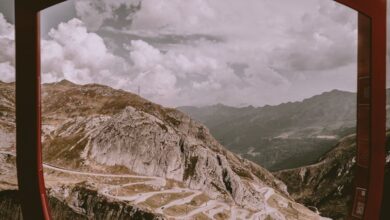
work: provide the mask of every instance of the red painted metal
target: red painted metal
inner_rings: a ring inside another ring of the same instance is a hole
[[[37,2],[37,9],[39,10],[43,10],[47,8],[66,1],[68,0],[36,0]]]
[[[368,220],[380,218],[381,206],[384,182],[386,127],[386,10],[387,4],[386,0],[336,0],[338,2],[359,11],[358,64],[358,85],[357,130],[357,165],[355,183],[355,194],[350,219],[366,219]],[[360,206],[361,202],[364,201],[364,205]],[[361,191],[365,192],[363,197]],[[363,208],[363,213],[359,212]]]
[[[27,219],[49,219],[47,201],[44,195],[45,191],[40,150],[40,136],[40,89],[40,63],[39,44],[40,40],[39,33],[39,15],[35,9],[35,5],[31,3],[20,3],[23,1],[16,1],[15,6],[16,10],[15,17],[16,43],[16,126],[17,132],[16,136],[17,154],[17,168],[19,189],[23,215]]]
[[[43,175],[41,137],[41,116],[40,67],[40,30],[39,26],[40,22],[39,11],[44,8],[43,1],[37,1],[15,0],[15,28],[16,50],[16,131],[17,170],[19,193],[22,209],[23,219],[37,220],[41,219],[50,220],[50,215]],[[48,3],[58,3],[61,1],[45,1]]]
[[[383,187],[385,159],[385,150],[386,92],[385,88],[386,74],[386,0],[335,0],[359,12],[359,41],[358,94],[357,141],[358,145],[357,166],[355,181],[354,208],[351,212],[350,219],[362,219],[370,220],[379,219]],[[39,11],[67,0],[15,0],[16,40],[16,114],[17,136],[17,166],[20,195],[24,219],[50,219],[50,214],[45,192],[43,173],[42,169],[41,140],[40,73],[40,62]]]

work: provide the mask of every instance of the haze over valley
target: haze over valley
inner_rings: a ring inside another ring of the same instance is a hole
[[[299,102],[291,102],[273,106],[256,107],[250,106],[238,108],[219,104],[210,106],[198,107],[185,106],[177,108],[207,126],[214,137],[230,150],[271,170],[288,169],[311,164],[316,161],[333,147],[343,137],[355,133],[356,119],[356,93],[336,90],[332,90],[312,97]],[[388,100],[388,104],[390,91],[388,90]],[[389,119],[386,124],[390,125]]]

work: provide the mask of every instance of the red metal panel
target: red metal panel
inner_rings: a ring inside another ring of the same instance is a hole
[[[335,1],[340,3],[341,4],[349,7],[355,10],[360,12],[365,13],[367,12],[367,2],[368,4],[370,0],[335,0]]]
[[[42,219],[49,220],[50,216],[43,175],[41,144],[41,134],[40,75],[40,25],[39,11],[43,8],[45,2],[48,6],[61,1],[49,1],[37,0],[33,1],[19,0],[15,0],[15,28],[16,50],[16,130],[17,170],[19,193],[22,209],[23,218],[34,220]]]
[[[17,0],[15,4],[16,11],[15,15],[16,47],[16,126],[17,132],[16,136],[18,181],[23,215],[25,219],[49,219],[42,168],[41,147],[41,137],[40,132],[41,128],[40,107],[40,54],[39,15],[32,3],[26,3],[25,1]]]
[[[336,0],[340,3],[351,7],[359,12],[359,34],[358,81],[358,117],[357,124],[358,158],[355,182],[355,186],[356,193],[361,188],[368,191],[365,195],[364,215],[357,214],[362,207],[355,204],[363,202],[358,193],[354,196],[354,206],[351,213],[350,219],[359,219],[364,216],[366,220],[379,219],[381,206],[384,178],[385,157],[386,105],[386,22],[386,0]],[[370,113],[363,107],[369,105]],[[363,140],[367,137],[369,138],[368,145]],[[369,166],[365,169],[369,157]],[[368,174],[367,179],[362,178]],[[360,186],[367,186],[363,187],[358,188]]]
[[[371,98],[371,81],[370,77],[364,77],[358,76],[358,93],[357,102],[359,106],[366,105],[370,105]]]
[[[360,175],[356,175],[355,178],[355,187],[366,188],[366,190],[369,184],[369,169],[366,168],[361,166],[357,166],[356,171]]]
[[[63,2],[68,0],[36,0],[37,2],[37,6],[38,10],[42,10],[44,9],[52,6]]]
[[[368,105],[360,105],[358,104],[357,118],[358,122],[357,133],[357,140],[365,140],[369,141],[370,139],[370,106]]]
[[[371,137],[370,156],[371,158],[368,194],[366,206],[365,219],[379,219],[380,215],[384,180],[385,156],[386,128],[386,47],[386,0],[379,0],[375,1],[369,1],[374,4],[371,4],[372,30],[371,35],[372,39],[371,44],[372,48],[371,67],[371,118]]]
[[[357,150],[356,161],[358,166],[363,167],[367,169],[369,167],[370,159],[370,149],[369,140],[359,139],[361,138],[357,139]]]
[[[363,188],[357,187],[355,191],[354,199],[355,198],[356,198],[354,202],[353,207],[352,216],[358,218],[358,219],[362,219],[364,216],[365,209],[367,197],[367,190]]]

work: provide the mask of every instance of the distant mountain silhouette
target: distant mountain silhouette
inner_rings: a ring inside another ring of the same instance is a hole
[[[255,107],[251,106],[240,108],[227,106],[220,104],[202,107],[194,107],[190,106],[180,107],[178,109],[188,114],[193,118],[198,120],[207,126],[214,137],[230,150],[256,162],[265,167],[272,170],[291,168],[309,164],[315,161],[326,152],[342,137],[355,131],[356,117],[356,93],[348,92],[337,90],[323,93],[304,100],[300,102],[293,102],[285,103],[275,106]]]

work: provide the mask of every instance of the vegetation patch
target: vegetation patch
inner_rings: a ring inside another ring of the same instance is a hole
[[[230,177],[227,170],[225,168],[222,173],[223,179],[224,185],[225,183],[225,187],[231,195],[233,192],[231,181]]]
[[[181,122],[175,118],[168,115],[166,115],[165,120],[169,122],[171,124],[177,127],[178,126],[182,123]]]
[[[196,137],[201,140],[205,140],[206,138],[205,129],[203,127],[199,127],[198,130]]]
[[[144,203],[145,204],[150,207],[153,208],[158,208],[163,206],[171,202],[179,199],[184,198],[193,194],[192,192],[188,192],[186,193],[163,193],[155,195],[147,199]]]
[[[222,194],[227,194],[226,191],[213,182],[210,183],[218,190],[216,191],[218,191]]]
[[[229,214],[225,211],[223,212],[218,213],[213,216],[216,220],[221,220],[230,219],[230,214]]]
[[[79,156],[84,149],[88,141],[88,138],[85,138],[83,134],[76,134],[66,137],[57,137],[52,140],[46,144],[44,144],[43,153],[44,151],[44,157],[45,161],[49,161],[54,160],[60,158],[65,158],[66,160],[64,161],[73,161],[77,163],[76,166],[81,161],[75,161],[75,159],[79,158]]]
[[[195,173],[195,169],[198,161],[198,157],[196,156],[192,156],[194,157],[190,157],[189,161],[186,165],[186,167],[184,171],[184,174],[183,179],[186,180],[190,177],[193,177]]]
[[[167,126],[162,123],[157,122],[157,123],[161,129],[165,131],[166,132],[168,132],[168,130]]]
[[[203,194],[201,194],[195,197],[191,200],[190,205],[195,206],[199,206],[204,203],[210,200],[210,199],[207,195]]]
[[[184,139],[182,138],[180,138],[179,144],[181,152],[182,153],[184,153]]]
[[[253,178],[250,172],[240,167],[234,166],[232,166],[232,168],[233,172],[234,172],[239,176],[243,178],[244,178],[248,179],[253,180]]]
[[[199,213],[197,214],[193,216],[192,215],[192,219],[197,220],[210,220],[210,218],[203,213]]]
[[[138,185],[134,185],[120,188],[121,189],[114,189],[109,192],[111,195],[118,196],[132,196],[138,194],[157,191],[156,190],[154,186],[142,184],[136,184]]]

